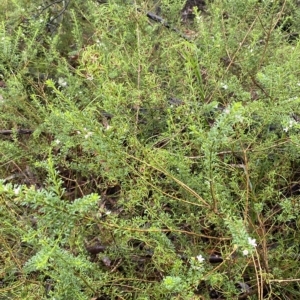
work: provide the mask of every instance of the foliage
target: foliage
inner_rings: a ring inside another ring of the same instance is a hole
[[[299,231],[300,187],[299,183],[300,77],[298,65],[300,51],[297,1],[246,1],[222,0],[206,1],[205,10],[194,9],[195,21],[188,23],[181,20],[183,1],[35,1],[20,0],[1,2],[0,48],[0,150],[0,184],[1,256],[0,299],[180,299],[299,299]],[[160,23],[147,18],[147,12],[156,9],[169,23]]]

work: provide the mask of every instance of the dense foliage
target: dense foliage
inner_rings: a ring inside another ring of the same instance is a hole
[[[299,69],[300,45],[298,38],[300,16],[298,1],[219,0],[209,1],[103,1],[89,0],[41,1],[16,0],[0,2],[0,46],[0,231],[0,299],[7,299],[235,299],[300,299],[300,236],[299,232],[300,190],[300,73]]]

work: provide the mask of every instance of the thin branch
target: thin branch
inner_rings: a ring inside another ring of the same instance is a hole
[[[155,14],[151,12],[147,12],[146,15],[148,18],[156,22],[161,24],[165,27],[175,32],[181,37],[190,42],[192,42],[191,41],[190,37],[189,37],[181,32],[181,31],[176,28],[171,26],[166,20]],[[141,11],[139,8],[138,11]]]
[[[0,134],[5,135],[10,135],[15,133],[18,134],[32,134],[34,130],[28,129],[23,129],[11,130],[7,130],[3,129],[5,130],[0,130]]]

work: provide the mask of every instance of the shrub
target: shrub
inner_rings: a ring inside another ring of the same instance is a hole
[[[189,24],[180,21],[184,3],[177,1],[146,2],[102,1],[66,1],[29,4],[20,0],[0,7],[7,14],[1,16],[0,39],[2,51],[0,55],[1,165],[0,197],[1,201],[1,297],[8,299],[185,299],[223,298],[228,299],[297,299],[299,295],[299,147],[300,111],[298,59],[300,45],[295,35],[298,17],[295,1],[272,2],[262,1],[207,1],[204,11],[194,9],[194,22]],[[161,4],[161,13],[170,23],[156,22],[147,17],[147,11]]]

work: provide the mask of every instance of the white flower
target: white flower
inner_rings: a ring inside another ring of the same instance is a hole
[[[293,127],[293,125],[297,122],[294,120],[290,119],[289,123],[289,127]]]
[[[84,137],[87,139],[88,138],[93,134],[92,132],[88,132]]]
[[[288,123],[286,124],[287,126],[283,128],[283,131],[287,132],[288,130],[294,126],[297,122],[295,120],[291,119],[290,119]]]
[[[223,83],[222,82],[221,87],[226,90],[228,89],[228,85]]]
[[[66,87],[67,86],[67,82],[61,77],[59,77],[58,80],[58,85],[62,87]]]
[[[205,260],[201,254],[197,256],[196,255],[196,259],[199,260],[197,261],[201,263],[205,261]]]
[[[111,213],[111,211],[110,210],[106,210],[105,214],[108,215],[112,214]]]
[[[246,248],[245,250],[242,251],[244,252],[242,252],[244,256],[246,256],[250,253],[249,252]]]
[[[60,144],[60,140],[58,139],[56,139],[55,142],[57,145]]]
[[[17,196],[19,193],[21,189],[19,186],[14,189],[14,194]]]
[[[257,245],[256,240],[249,237],[248,236],[248,241],[249,245],[250,245],[255,248]]]

